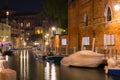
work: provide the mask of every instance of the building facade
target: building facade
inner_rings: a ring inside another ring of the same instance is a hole
[[[11,40],[11,26],[8,25],[3,23],[0,23],[0,43],[5,42],[10,42]]]
[[[68,0],[68,34],[68,47],[71,49],[76,48],[78,50],[84,49],[84,48],[92,50],[96,48],[101,48],[106,49],[110,48],[117,49],[120,47],[120,3],[119,5],[120,0]]]
[[[35,42],[39,42],[40,44],[43,42],[41,42],[43,38],[42,39],[43,33],[43,31],[45,26],[43,24],[44,19],[45,21],[44,14],[42,14],[39,12],[35,12],[31,13],[17,13],[13,15],[9,18],[10,22],[10,24],[12,27],[12,34],[11,32],[12,37],[12,41],[15,41],[17,45],[18,44],[21,42],[23,44],[18,46],[22,46],[26,45],[29,46],[34,45]]]
[[[12,38],[10,38],[15,48],[16,47],[21,47],[26,46],[24,45],[30,46],[34,45],[34,41],[35,42],[43,43],[41,42],[43,34],[43,31],[47,26],[48,28],[47,23],[44,13],[42,11],[38,12],[33,12],[25,13],[27,12],[20,13],[16,12],[11,9],[7,8],[3,8],[1,9],[0,10],[0,22],[4,24],[10,25],[11,27],[11,35],[10,33],[11,37]],[[2,30],[1,28],[0,30]],[[36,32],[37,30],[37,34]]]

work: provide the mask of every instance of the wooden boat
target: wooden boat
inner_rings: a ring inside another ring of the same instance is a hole
[[[58,63],[62,60],[63,56],[48,56],[46,57],[47,61],[54,62]]]

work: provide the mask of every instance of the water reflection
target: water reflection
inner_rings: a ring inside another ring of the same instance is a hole
[[[51,80],[56,80],[56,74],[55,65],[53,63],[51,66]]]
[[[20,54],[20,80],[27,80],[25,79],[29,80],[29,59],[28,50],[24,50],[22,51],[21,49]]]
[[[7,61],[9,61],[9,56],[7,54],[5,57],[6,62]]]
[[[61,79],[68,80],[79,80],[77,79],[82,80],[105,80],[104,75],[101,70],[92,69],[80,68],[74,68],[62,67],[62,73],[60,73],[66,77],[64,77]]]
[[[116,76],[111,76],[111,79],[114,80],[120,80],[120,77]]]
[[[55,64],[51,64],[48,62],[46,62],[45,71],[45,80],[56,80],[56,73]]]
[[[50,73],[49,69],[50,70],[49,64],[50,65],[47,61],[45,69],[45,80],[49,80]]]
[[[37,60],[33,57],[33,53],[30,52],[32,51],[26,50],[20,50],[15,52],[17,53],[13,56],[5,58],[9,61],[11,68],[12,68],[17,71],[17,80],[119,80],[120,76],[119,78],[105,75],[104,70],[102,69],[93,69],[81,68],[65,67],[61,65],[57,65],[53,63],[51,63],[41,60]]]

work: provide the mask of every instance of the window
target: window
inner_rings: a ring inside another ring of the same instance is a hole
[[[67,45],[67,40],[65,38],[61,40],[62,45]]]
[[[23,27],[23,23],[19,24],[22,26],[20,27]]]
[[[26,27],[30,27],[30,22],[28,22],[27,24],[26,22]]]
[[[86,13],[84,16],[84,20],[85,26],[88,26],[88,17]]]
[[[104,43],[105,47],[107,45],[114,45],[115,43],[114,38],[115,40],[114,35],[115,34],[104,34]]]
[[[111,21],[111,11],[110,7],[108,7],[107,12],[107,21]]]
[[[90,45],[90,44],[89,41],[90,43],[89,37],[83,37],[83,45]]]

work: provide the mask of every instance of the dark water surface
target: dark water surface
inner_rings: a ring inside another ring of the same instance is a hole
[[[105,75],[104,70],[105,69],[100,68],[96,69],[80,68],[70,67],[66,67],[62,66],[59,64],[50,63],[46,61],[40,60],[36,60],[33,55],[32,51],[28,50],[17,50],[16,52],[15,50],[15,54],[14,56],[10,56],[7,58],[9,62],[10,67],[15,70],[17,71],[17,80],[120,80],[120,77],[112,76]]]

